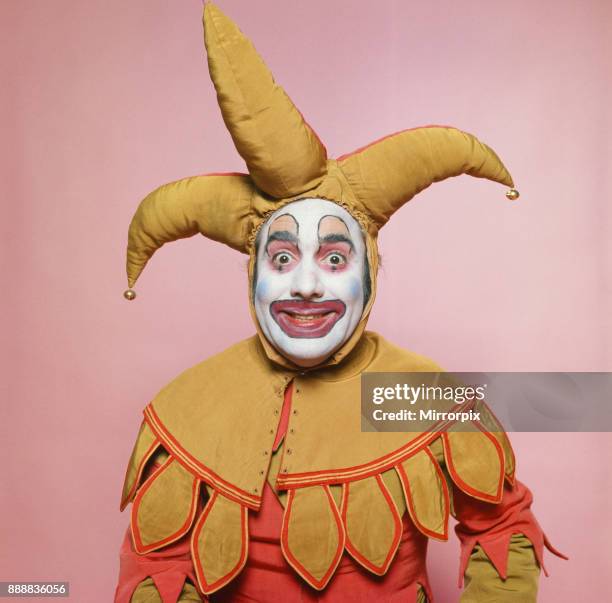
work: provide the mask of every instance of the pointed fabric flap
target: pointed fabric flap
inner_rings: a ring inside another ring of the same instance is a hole
[[[120,506],[120,510],[123,511],[128,503],[132,501],[141,479],[144,468],[146,464],[160,444],[155,435],[145,421],[143,421],[140,428],[127,468],[124,482]]]
[[[135,551],[141,554],[147,553],[180,539],[191,527],[196,511],[200,480],[184,469],[171,455],[164,464],[147,479],[136,495],[132,509],[131,526]]]
[[[447,484],[441,469],[430,449],[427,446],[395,467],[401,481],[408,510],[415,526],[425,535],[432,538],[444,541],[448,539],[448,521],[450,513],[450,502]]]
[[[402,524],[400,516],[392,497],[380,475],[376,475],[365,479],[345,484],[342,502],[342,517],[346,532],[346,549],[357,562],[376,575],[385,575],[397,550],[402,535]]]
[[[502,449],[504,457],[504,472],[506,478],[510,484],[514,484],[515,480],[516,463],[514,453],[509,439],[504,431],[491,431],[490,433],[496,438]]]
[[[178,572],[160,572],[151,576],[161,598],[162,603],[177,603],[185,584],[185,574]]]
[[[315,589],[322,590],[330,580],[341,558],[345,543],[345,534],[339,511],[334,501],[328,485],[306,487],[289,491],[285,508],[281,533],[281,549],[288,563]]]
[[[492,540],[483,539],[478,541],[484,552],[495,568],[499,575],[503,580],[507,579],[507,572],[510,544],[513,537],[513,533],[510,532],[504,533]]]
[[[248,551],[248,508],[221,495],[217,491],[213,491],[212,495],[195,526],[191,541],[192,558],[200,588],[206,595],[213,593],[227,584],[240,573],[246,562]]]
[[[503,492],[504,470],[504,453],[500,444],[494,435],[485,431],[465,432],[449,431],[442,433],[446,465],[454,483],[464,492],[472,497],[487,502],[500,503]]]
[[[504,455],[505,476],[512,485],[514,482],[516,465],[515,456],[510,441],[501,424],[492,411],[483,401],[478,404],[478,409],[480,412],[480,418],[479,422],[485,430],[489,432],[497,440],[501,447]]]

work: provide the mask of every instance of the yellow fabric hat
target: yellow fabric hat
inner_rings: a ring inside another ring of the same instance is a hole
[[[140,203],[129,228],[127,255],[127,272],[129,288],[133,286],[150,258],[165,243],[200,233],[252,256],[256,232],[271,212],[298,198],[321,197],[342,204],[360,223],[374,248],[377,232],[403,204],[432,183],[463,174],[489,179],[513,187],[513,179],[493,150],[470,134],[448,126],[428,126],[395,133],[336,160],[327,158],[326,149],[281,87],[277,84],[251,43],[231,20],[212,3],[206,3],[203,20],[209,69],[225,124],[248,168],[249,174],[205,175],[185,179],[162,186],[150,194]],[[513,188],[506,194],[511,200],[519,196]],[[130,290],[126,295],[129,300],[136,295]]]

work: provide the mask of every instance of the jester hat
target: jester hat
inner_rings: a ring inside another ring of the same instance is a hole
[[[432,183],[463,174],[484,178],[513,187],[512,177],[494,151],[471,134],[446,126],[429,126],[410,129],[389,135],[338,159],[329,159],[325,147],[282,88],[277,83],[250,41],[218,7],[209,2],[204,7],[203,23],[209,70],[223,118],[238,151],[246,163],[248,174],[217,174],[194,176],[164,185],[149,194],[140,204],[129,226],[127,254],[128,300],[135,297],[133,287],[150,258],[163,244],[199,233],[249,255],[253,265],[256,233],[269,215],[287,203],[301,198],[323,198],[342,205],[360,224],[366,236],[371,270],[377,266],[376,239],[378,232],[398,209]],[[512,187],[505,195],[515,200],[519,193]]]

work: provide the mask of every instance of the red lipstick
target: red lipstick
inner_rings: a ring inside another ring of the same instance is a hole
[[[345,304],[339,300],[330,300],[317,302],[297,300],[277,300],[270,305],[270,312],[274,320],[287,335],[293,338],[320,338],[328,334],[339,319],[345,314],[346,308]]]

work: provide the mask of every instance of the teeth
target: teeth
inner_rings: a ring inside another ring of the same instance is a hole
[[[315,314],[311,315],[303,314],[293,314],[291,315],[293,319],[302,322],[307,322],[311,321],[325,317],[329,313],[324,313],[326,314]]]

